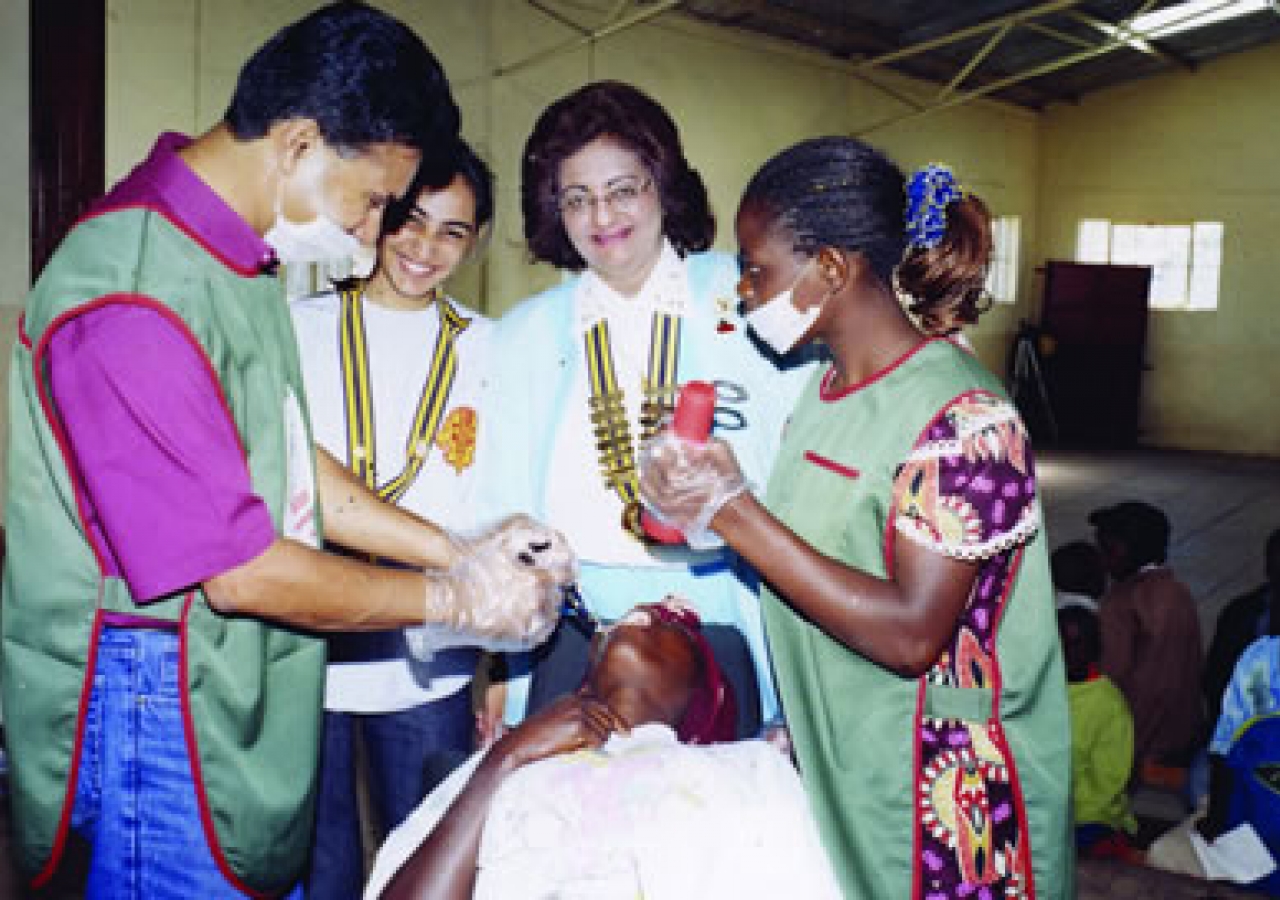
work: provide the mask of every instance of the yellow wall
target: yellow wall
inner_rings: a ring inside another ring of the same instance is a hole
[[[1142,420],[1144,441],[1157,445],[1280,455],[1280,417],[1273,415],[1272,386],[1280,377],[1280,321],[1274,311],[1280,256],[1270,246],[1280,232],[1280,174],[1273,164],[1280,131],[1267,88],[1280,74],[1280,46],[1225,58],[1192,74],[1178,73],[1099,93],[1039,117],[993,103],[973,104],[871,131],[865,135],[908,167],[938,158],[950,162],[996,212],[1021,216],[1023,241],[1018,305],[995,308],[972,335],[982,357],[999,370],[1018,318],[1034,315],[1041,285],[1033,270],[1043,259],[1071,257],[1077,219],[1088,216],[1134,220],[1217,219],[1227,226],[1220,309],[1212,313],[1153,312]],[[556,278],[555,272],[525,263],[518,205],[518,164],[521,144],[545,104],[594,77],[633,80],[668,105],[682,128],[688,152],[708,183],[721,224],[718,246],[731,249],[730,222],[740,187],[763,158],[799,138],[825,133],[861,133],[905,111],[899,101],[835,61],[776,42],[714,30],[671,13],[587,47],[566,51],[508,74],[492,74],[573,39],[576,34],[519,0],[383,0],[379,5],[413,25],[442,60],[463,110],[465,133],[491,162],[498,179],[498,228],[486,259],[459,279],[458,293],[496,314]],[[319,4],[312,0],[108,0],[107,180],[114,181],[145,153],[156,132],[169,127],[194,133],[218,120],[245,56],[277,28]],[[6,354],[27,276],[27,133],[13,128],[0,135],[0,211],[9,225],[0,236],[0,341]],[[0,3],[0,107],[12,123],[27,120],[27,2]],[[935,91],[875,73],[892,90],[924,97]]]
[[[6,162],[0,169],[0,220],[6,224],[0,231],[0,397],[7,397],[9,368],[8,358],[15,337],[18,318],[29,283],[30,249],[28,173],[29,169],[28,129],[18,125],[29,121],[29,96],[28,7],[27,2],[0,2],[0,111],[11,127],[0,129],[0,158]],[[6,442],[0,439],[0,487],[3,483]],[[0,417],[0,438],[4,435],[4,420]]]
[[[556,279],[556,273],[525,261],[518,204],[519,154],[533,121],[546,104],[590,79],[617,78],[635,82],[666,104],[682,127],[687,150],[707,182],[721,225],[718,247],[732,249],[731,220],[739,189],[763,158],[797,139],[824,133],[863,134],[908,167],[936,159],[949,161],[997,213],[1021,216],[1023,243],[1018,305],[995,308],[971,336],[985,360],[999,370],[1019,317],[1034,317],[1041,285],[1033,270],[1045,259],[1072,255],[1076,220],[1087,215],[1120,219],[1219,219],[1227,224],[1221,307],[1216,313],[1153,313],[1143,415],[1144,440],[1161,445],[1267,454],[1280,454],[1280,418],[1271,414],[1271,385],[1280,373],[1280,326],[1271,308],[1280,256],[1268,246],[1280,223],[1280,175],[1270,163],[1280,142],[1280,124],[1268,105],[1267,85],[1280,73],[1280,47],[1268,47],[1205,66],[1195,74],[1177,73],[1100,93],[1039,117],[994,103],[972,104],[881,128],[873,127],[905,112],[893,95],[835,61],[776,42],[713,29],[672,14],[524,66],[531,57],[572,41],[577,34],[520,0],[384,0],[377,4],[410,23],[442,59],[463,111],[465,133],[491,162],[498,180],[498,226],[487,258],[459,279],[458,294],[495,314]],[[278,27],[318,5],[314,0],[108,0],[107,181],[121,177],[165,127],[196,132],[218,120],[245,56]],[[0,57],[13,73],[0,81],[0,104],[16,122],[25,119],[25,3],[9,3],[0,14],[0,38],[14,45]],[[26,234],[13,227],[0,239],[1,315],[25,285]],[[0,199],[12,222],[25,222],[26,166],[13,165],[0,180]],[[873,77],[893,90],[924,98],[936,91],[877,72]],[[25,159],[25,134],[0,135],[6,160]]]
[[[28,130],[20,125],[29,120],[29,95],[28,8],[25,2],[0,2],[0,108],[9,127],[0,130],[0,158],[6,162],[0,169],[0,220],[6,223],[0,231],[0,305],[20,305],[29,281],[29,233],[28,164],[29,153]]]
[[[495,315],[557,278],[556,272],[525,261],[518,201],[519,156],[537,114],[550,102],[591,79],[614,78],[635,82],[668,106],[681,127],[688,153],[707,181],[721,225],[717,246],[732,250],[731,220],[741,186],[764,158],[796,140],[825,133],[858,134],[885,149],[907,168],[935,160],[948,161],[997,213],[1021,216],[1022,240],[1018,304],[997,306],[971,336],[981,356],[1000,372],[1019,317],[1035,318],[1041,284],[1034,271],[1045,258],[1071,257],[1078,218],[1222,220],[1227,228],[1220,310],[1206,313],[1153,313],[1143,409],[1143,440],[1156,445],[1280,455],[1280,416],[1274,416],[1273,384],[1280,382],[1280,321],[1274,311],[1280,256],[1270,246],[1280,232],[1280,177],[1274,165],[1280,129],[1267,88],[1280,74],[1280,45],[1210,63],[1194,74],[1176,73],[1104,92],[1039,116],[995,103],[977,103],[880,127],[907,112],[894,93],[926,99],[938,90],[879,73],[861,78],[839,62],[785,44],[708,27],[671,13],[599,41],[532,58],[572,43],[578,34],[519,0],[382,0],[376,4],[407,22],[421,34],[444,64],[463,112],[464,132],[490,162],[497,176],[498,226],[486,258],[458,278],[457,294]],[[108,0],[107,182],[123,176],[164,128],[196,133],[219,119],[246,56],[276,29],[320,4],[315,0]],[[0,347],[7,354],[18,304],[27,284],[27,134],[20,128],[0,133],[0,212],[10,224],[0,236]],[[27,0],[0,3],[0,107],[12,123],[27,120]]]
[[[1071,258],[1077,221],[1085,216],[1132,221],[1223,221],[1224,243],[1219,309],[1211,312],[1154,311],[1151,316],[1141,424],[1143,441],[1155,445],[1262,455],[1280,455],[1280,417],[1277,413],[1276,385],[1280,383],[1280,205],[1280,120],[1272,91],[1280,76],[1280,46],[1273,45],[1211,63],[1193,74],[1170,74],[1089,96],[1076,106],[1053,109],[1043,117],[1040,171],[1040,251],[1043,258]]]
[[[382,0],[378,5],[412,25],[441,59],[463,112],[464,131],[491,163],[497,179],[497,227],[486,260],[458,279],[457,294],[496,315],[559,277],[551,269],[526,264],[517,192],[520,153],[537,115],[549,103],[591,79],[615,78],[634,82],[663,102],[680,124],[688,153],[708,184],[720,223],[718,247],[732,248],[732,217],[741,187],[766,156],[799,139],[825,133],[854,133],[903,112],[903,105],[833,61],[776,42],[733,35],[669,14],[589,46],[576,46],[524,67],[529,58],[573,41],[576,33],[520,0]],[[240,63],[270,32],[318,4],[299,0],[110,0],[108,86],[108,181],[120,176],[145,152],[155,132],[164,128],[202,130],[220,117]],[[973,105],[868,134],[906,166],[945,158],[1000,212],[1021,215],[1026,239],[1034,238],[1038,125],[1034,115],[993,103]],[[972,336],[993,365],[1000,365],[1017,310],[1002,306]],[[934,92],[896,80],[893,89],[927,96]]]

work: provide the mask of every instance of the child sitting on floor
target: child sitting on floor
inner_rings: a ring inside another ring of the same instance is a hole
[[[1050,561],[1051,576],[1055,592],[1055,604],[1059,610],[1069,606],[1080,606],[1094,613],[1098,612],[1098,602],[1105,590],[1107,574],[1101,553],[1095,545],[1087,541],[1076,540],[1059,547],[1051,554]]]
[[[1071,605],[1058,610],[1058,622],[1067,672],[1073,746],[1072,765],[1077,851],[1086,858],[1130,858],[1136,853],[1126,837],[1137,831],[1137,821],[1130,810],[1126,790],[1133,764],[1133,720],[1126,701],[1116,686],[1098,669],[1101,656],[1101,634],[1097,616],[1085,607]]]

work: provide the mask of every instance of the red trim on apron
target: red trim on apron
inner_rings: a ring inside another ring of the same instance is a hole
[[[65,797],[49,858],[45,866],[31,881],[32,888],[44,887],[54,875],[64,851],[74,804],[78,779],[84,728],[91,695],[91,689],[102,622],[101,597],[99,597],[99,609],[95,615],[87,663],[78,707],[76,727]],[[103,588],[100,581],[99,592]]]
[[[82,529],[98,563],[101,579],[107,579],[104,550],[92,541],[85,508],[86,494],[53,402],[41,373],[49,342],[59,327],[79,315],[113,304],[127,304],[151,309],[174,325],[191,343],[208,374],[224,411],[231,422],[235,421],[221,384],[204,348],[195,337],[187,323],[170,307],[145,295],[119,293],[105,295],[61,314],[47,326],[33,355],[33,374],[45,418],[56,441],[73,488]],[[217,865],[232,886],[254,898],[267,898],[275,895],[254,890],[243,884],[233,872],[218,841],[201,774],[198,746],[190,709],[187,673],[187,617],[196,591],[188,592],[181,619],[180,652],[182,679],[181,699],[184,723],[184,735],[206,841]],[[81,695],[66,795],[49,861],[32,883],[34,887],[41,887],[53,876],[63,852],[74,804],[82,748],[83,730],[96,662],[97,647],[104,616],[100,580],[98,603]],[[238,444],[247,464],[247,454],[238,428],[234,428]]]
[[[160,216],[199,246],[210,256],[227,268],[239,275],[246,277],[255,277],[263,272],[263,267],[260,263],[250,267],[240,265],[168,211],[155,205],[144,202],[133,202],[116,206],[102,207],[85,214],[74,223],[73,228],[91,220],[108,214],[137,209],[146,210]]]
[[[850,479],[859,478],[861,473],[856,469],[835,461],[807,449],[804,453],[804,459],[834,473]]]

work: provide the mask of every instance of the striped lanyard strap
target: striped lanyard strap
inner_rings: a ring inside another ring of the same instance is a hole
[[[628,523],[628,512],[633,516],[639,512],[639,491],[636,467],[636,449],[631,434],[622,390],[618,383],[611,347],[607,320],[601,319],[585,333],[585,347],[589,376],[589,413],[605,485],[615,492],[624,506],[624,528],[635,533]],[[666,412],[672,408],[676,389],[681,319],[677,316],[655,311],[652,322],[647,376],[642,380],[641,441],[654,433]]]
[[[416,479],[428,456],[446,408],[457,370],[456,338],[471,322],[455,310],[442,293],[435,292],[433,300],[440,317],[440,327],[432,354],[431,365],[418,402],[412,426],[406,439],[404,468],[393,478],[379,485],[376,467],[374,412],[371,396],[367,341],[364,323],[363,282],[341,289],[340,337],[348,466],[364,483],[389,502],[398,502]]]

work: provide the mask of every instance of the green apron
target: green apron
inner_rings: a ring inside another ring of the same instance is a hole
[[[948,657],[981,660],[980,678],[947,679],[933,671],[919,678],[901,677],[832,639],[768,590],[763,599],[766,628],[784,711],[823,838],[847,897],[891,900],[951,895],[964,880],[983,877],[1000,888],[993,896],[1073,897],[1069,799],[1070,741],[1066,697],[1043,534],[1039,532],[1019,550],[1007,550],[982,561],[979,577],[1005,577],[1006,589],[997,593],[993,654],[973,653],[975,644],[959,626]],[[975,359],[945,341],[935,339],[836,401],[821,398],[821,373],[810,383],[790,420],[767,492],[767,505],[776,516],[820,552],[874,576],[886,577],[896,541],[893,518],[900,510],[894,478],[926,430],[952,401],[975,390],[1004,397],[998,382]],[[990,822],[963,829],[964,811],[973,809],[977,798],[1002,817],[999,834],[1008,840],[992,844]],[[930,723],[953,740],[953,747],[924,746],[923,725]]]
[[[73,230],[45,269],[27,301],[22,338],[14,348],[9,394],[10,420],[5,518],[9,550],[4,575],[0,659],[18,860],[40,885],[53,875],[66,835],[74,795],[73,772],[91,680],[88,666],[104,611],[137,612],[125,581],[105,575],[86,533],[46,377],[44,351],[54,326],[96,304],[119,303],[148,306],[171,316],[208,360],[240,436],[255,490],[267,503],[278,531],[285,511],[288,482],[287,405],[299,410],[308,454],[312,453],[292,323],[275,277],[232,270],[156,211],[134,206],[88,218]],[[322,641],[256,619],[215,614],[198,588],[147,603],[146,615],[180,623],[187,741],[209,844],[216,858],[246,892],[278,893],[297,881],[310,841],[325,658]]]

